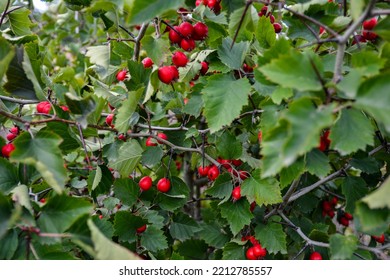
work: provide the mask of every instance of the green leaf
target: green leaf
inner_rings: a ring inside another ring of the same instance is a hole
[[[376,33],[383,39],[389,42],[390,40],[390,17],[387,17],[380,21],[379,21],[377,25],[375,26],[374,31]]]
[[[64,163],[59,146],[62,141],[60,137],[53,133],[46,131],[39,131],[32,139],[30,133],[26,132],[17,137],[15,141],[14,140],[15,150],[11,156],[11,161],[16,162],[23,163],[34,166],[39,171],[41,175],[52,188],[58,193],[62,193],[67,177],[66,170],[64,167]]]
[[[220,249],[225,247],[226,244],[230,239],[229,235],[222,229],[220,225],[214,224],[205,224],[201,226],[201,230],[199,233],[200,237],[210,246]]]
[[[345,196],[346,200],[346,204],[345,211],[350,212],[348,213],[353,213],[355,209],[355,203],[363,197],[368,193],[368,190],[366,186],[366,182],[360,177],[353,177],[349,176],[344,179],[342,186],[342,192]]]
[[[52,123],[47,123],[45,128],[41,129],[44,131],[53,132],[60,136],[63,140],[59,146],[59,147],[64,153],[68,153],[77,149],[80,148],[81,144],[78,140],[77,136],[76,135],[72,129],[68,124],[57,122],[50,122]]]
[[[256,31],[256,37],[258,41],[260,46],[263,48],[267,48],[267,49],[275,45],[276,40],[276,36],[275,31],[273,25],[268,17],[263,16],[259,19]]]
[[[189,82],[193,80],[195,76],[197,76],[202,67],[200,63],[197,61],[192,61],[194,62],[186,63],[188,64],[184,67],[180,67],[179,70],[179,81],[182,82]]]
[[[95,172],[91,188],[93,190],[95,190],[97,186],[98,186],[101,181],[102,177],[102,172],[100,167],[98,165],[96,168],[96,174]]]
[[[353,0],[355,1],[351,1],[350,6],[350,10],[353,20],[358,20],[358,19],[362,13],[365,7],[365,0]]]
[[[99,66],[103,68],[104,72],[107,72],[109,68],[110,62],[110,50],[108,45],[102,45],[100,46],[93,46],[87,47],[87,52],[85,55],[90,58],[90,62]]]
[[[228,201],[226,200],[230,198],[233,187],[233,186],[230,174],[224,173],[219,176],[214,183],[211,188],[207,189],[204,194],[210,195],[214,197],[219,198],[223,200],[223,202]]]
[[[282,202],[282,198],[279,183],[275,178],[268,178],[262,179],[261,174],[259,169],[252,172],[252,176],[244,181],[241,187],[241,194],[247,197],[250,202],[255,201],[259,205],[270,205]]]
[[[381,166],[380,165],[380,164],[375,158],[371,157],[367,157],[365,158],[354,158],[350,161],[350,165],[355,168],[360,170],[365,173],[369,174],[373,174],[379,172]]]
[[[9,225],[9,221],[11,217],[12,214],[11,209],[12,206],[8,198],[1,193],[3,192],[0,192],[0,241],[2,238],[6,233],[8,229]]]
[[[370,209],[366,203],[360,201],[356,203],[354,215],[354,223],[357,231],[360,231],[372,235],[379,235],[387,230],[390,222],[390,213],[388,209]]]
[[[168,248],[168,243],[163,231],[155,226],[152,225],[147,227],[146,231],[141,235],[141,243],[143,247],[152,252],[155,252]]]
[[[234,202],[228,201],[220,205],[221,214],[223,218],[227,220],[231,230],[234,235],[235,235],[247,225],[249,225],[253,215],[250,211],[250,205],[246,199],[241,199]]]
[[[0,259],[3,260],[11,260],[13,257],[18,247],[18,235],[16,231],[17,230],[9,230],[3,238],[0,237]]]
[[[164,153],[161,147],[159,146],[151,146],[153,147],[149,147],[143,152],[141,161],[144,166],[152,167],[160,163]]]
[[[133,215],[132,213],[125,211],[119,211],[115,214],[114,223],[115,235],[118,236],[120,241],[128,242],[130,243],[135,242],[137,238],[137,234],[136,229],[142,226],[146,223],[141,217]],[[147,226],[148,230],[149,226]]]
[[[119,179],[115,180],[114,185],[114,189],[115,197],[119,199],[121,202],[127,206],[132,207],[137,201],[140,192],[140,188],[139,187],[134,181],[134,180],[127,178],[123,178],[125,179]]]
[[[188,101],[188,103],[184,106],[183,111],[184,113],[192,115],[196,117],[196,118],[199,117],[200,114],[203,108],[204,103],[203,102],[202,97],[199,95],[193,95]]]
[[[354,70],[358,70],[362,74],[365,76],[371,76],[379,74],[381,69],[382,69],[385,64],[385,60],[379,57],[378,56],[377,54],[370,51],[364,51],[353,54],[351,60],[351,66]]]
[[[121,246],[113,242],[105,237],[91,220],[88,220],[87,224],[91,232],[91,237],[94,244],[95,255],[95,259],[100,260],[139,260],[140,258],[136,254]]]
[[[247,98],[250,92],[250,85],[247,79],[234,80],[231,76],[225,75],[214,75],[209,78],[209,81],[203,91],[203,98],[205,105],[204,111],[211,133],[213,133],[219,130],[225,125],[229,125],[240,113],[243,106],[248,102]]]
[[[283,169],[280,173],[280,184],[282,189],[287,186],[294,180],[298,178],[305,170],[305,162],[301,159],[288,167]]]
[[[376,76],[365,81],[360,87],[356,98],[356,102],[354,106],[365,111],[374,117],[377,121],[382,123],[385,127],[388,132],[390,132],[390,114],[388,114],[388,109],[390,106],[390,95],[387,93],[390,92],[390,84],[388,81],[388,75],[382,74],[384,75]]]
[[[354,235],[345,236],[340,234],[334,234],[330,236],[330,243],[329,241],[330,247],[331,259],[336,260],[344,260],[351,259],[354,252],[357,248],[357,244],[358,240]]]
[[[266,248],[269,253],[275,254],[279,252],[283,254],[287,253],[286,233],[284,232],[281,224],[275,223],[271,220],[268,224],[258,224],[255,229],[255,236],[260,242],[264,248]],[[281,218],[272,218],[277,222],[279,222]]]
[[[234,48],[231,48],[233,41],[231,38],[227,37],[228,38],[223,39],[222,44],[219,48],[218,50],[218,54],[222,62],[226,65],[232,69],[237,70],[241,68],[245,59],[246,55],[249,50],[249,42],[245,42],[235,43],[233,47]]]
[[[12,190],[12,198],[15,202],[24,207],[33,215],[34,215],[34,211],[32,207],[30,198],[29,191],[28,187],[25,185],[20,185],[18,186]]]
[[[66,231],[78,218],[85,214],[89,214],[92,209],[92,204],[88,201],[84,199],[69,196],[65,195],[57,195],[49,198],[47,203],[43,206],[41,210],[41,214],[37,222],[42,232],[55,233],[62,233]],[[52,241],[52,239],[47,239],[48,241]]]
[[[201,229],[195,220],[193,219],[189,216],[183,213],[178,213],[172,218],[172,222],[170,228],[170,233],[173,238],[182,241],[189,239],[197,232],[199,232]]]
[[[219,154],[219,156],[225,159],[236,159],[241,157],[242,153],[242,145],[240,141],[234,136],[230,133],[229,132],[225,132],[219,138],[216,147],[217,145],[217,150]]]
[[[181,179],[177,177],[171,177],[170,179],[171,185],[171,189],[166,193],[161,193],[159,192],[157,196],[159,202],[159,206],[163,209],[169,211],[173,211],[185,205],[187,202],[189,195],[189,189],[185,182]]]
[[[369,119],[359,111],[355,109],[345,109],[341,111],[341,115],[334,126],[331,130],[330,137],[331,143],[331,147],[339,151],[341,155],[346,155],[357,151],[358,150],[365,150],[366,146],[374,145],[374,128]]]
[[[240,31],[239,36],[242,31],[253,32],[257,23],[258,19],[259,19],[257,10],[256,9],[253,5],[249,5],[249,9],[245,14],[245,16],[242,22]],[[244,13],[245,7],[240,7],[239,9],[235,9],[231,14],[229,18],[229,33],[231,37],[233,37],[237,31],[238,28],[241,21],[241,19]],[[225,2],[224,4],[224,9],[225,7]]]
[[[13,58],[15,54],[15,50],[14,49],[4,38],[0,37],[0,79],[1,81],[3,77],[7,70],[9,65]]]
[[[96,103],[91,95],[83,98],[80,97],[75,95],[68,92],[68,93],[65,94],[66,105],[67,104],[71,112],[77,116],[76,120],[79,122],[84,129],[87,127],[88,123],[87,117],[92,113],[93,113],[96,108]]]
[[[202,240],[196,239],[190,239],[192,240],[187,240],[178,245],[178,250],[181,256],[183,256],[187,259],[192,260],[202,260],[206,259],[206,256],[208,247],[206,243]]]
[[[263,66],[259,69],[269,80],[286,88],[293,88],[302,91],[316,91],[322,89],[321,80],[317,77],[316,72],[313,67],[315,66],[319,73],[322,74],[322,70],[323,68],[322,63],[318,56],[311,53],[291,52],[288,54],[282,55]]]
[[[136,109],[141,96],[144,90],[144,88],[140,88],[139,90],[131,92],[128,93],[128,99],[124,100],[121,107],[119,108],[114,121],[115,127],[120,133],[126,133],[129,128],[130,121],[132,116]]]
[[[293,96],[293,91],[291,88],[287,88],[279,87],[275,89],[271,96],[273,102],[276,104],[280,105],[283,100],[287,100],[289,98]]]
[[[143,150],[139,143],[135,140],[129,140],[122,145],[119,149],[118,154],[119,154],[118,158],[114,161],[109,163],[109,166],[115,169],[120,173],[122,177],[127,177],[134,170],[141,158]]]
[[[222,259],[225,260],[246,260],[245,255],[245,248],[243,245],[235,243],[236,242],[230,242],[225,245],[223,249],[223,255]]]
[[[167,58],[170,51],[169,52],[170,44],[169,42],[165,37],[155,38],[152,36],[144,36],[146,37],[142,40],[142,44],[149,57],[151,58],[155,65],[161,65],[161,63],[165,62]]]
[[[12,189],[16,186],[18,185],[19,181],[18,175],[16,167],[7,160],[3,158],[0,158],[0,192],[4,193],[5,194],[9,194]]]
[[[184,0],[169,0],[171,1],[161,0],[139,1],[131,0],[132,8],[129,12],[130,17],[129,18],[129,24],[138,24],[149,21],[155,17],[164,13],[170,10],[176,10],[177,8],[185,6],[184,4]]]
[[[306,154],[306,168],[307,170],[310,174],[318,176],[319,178],[323,178],[329,174],[330,173],[332,169],[329,162],[329,158],[322,152],[318,149],[313,149],[312,151]]]
[[[39,47],[37,43],[26,43],[24,49],[22,66],[28,79],[32,82],[35,91],[35,95],[37,96],[39,100],[46,100],[46,98],[43,89],[43,83],[41,79],[42,72],[41,74],[42,59],[40,58]]]
[[[373,209],[382,208],[386,208],[390,209],[390,177],[388,177],[382,185],[376,190],[369,195],[362,199],[370,208],[375,208]]]
[[[11,29],[16,36],[21,36],[33,34],[32,33],[30,29],[31,23],[29,16],[31,12],[26,8],[20,8],[22,9],[15,10],[8,14],[9,22],[10,20],[10,25]]]

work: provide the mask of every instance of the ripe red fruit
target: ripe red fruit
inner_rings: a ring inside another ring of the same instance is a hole
[[[252,73],[254,69],[254,68],[250,66],[245,63],[244,62],[243,68],[244,72],[248,73]]]
[[[70,111],[68,107],[64,105],[60,106],[59,107],[65,112],[69,112]]]
[[[238,159],[233,160],[231,161],[233,165],[237,167],[241,165],[242,163],[242,161]]]
[[[199,166],[198,168],[198,172],[199,176],[203,177],[207,176],[210,169],[210,166],[203,166],[205,167]]]
[[[10,141],[11,141],[17,137],[17,135],[12,133],[10,133],[6,135],[7,140]]]
[[[218,167],[214,165],[209,169],[208,174],[208,176],[209,180],[214,181],[218,177],[220,173]]]
[[[249,260],[257,260],[257,257],[255,256],[254,249],[255,248],[251,247],[246,251],[246,258]]]
[[[235,187],[232,191],[232,197],[234,201],[236,201],[240,199],[241,197],[241,190],[240,186]]]
[[[157,185],[157,189],[161,192],[168,192],[170,189],[171,183],[170,185],[170,180],[167,178],[162,178],[158,181]]]
[[[344,217],[348,220],[353,220],[353,215],[349,213],[345,212],[344,215]]]
[[[183,36],[187,38],[191,37],[191,36],[193,32],[194,28],[191,23],[187,22],[182,22],[184,23],[181,23],[179,27],[180,31],[180,32]]]
[[[114,125],[112,124],[114,116],[114,114],[109,114],[106,118],[106,124],[112,127],[114,127]]]
[[[15,149],[15,147],[13,143],[9,143],[3,146],[1,151],[3,156],[8,158],[10,155]]]
[[[15,134],[17,134],[15,135],[19,134],[19,128],[16,126],[15,126],[10,129],[10,133]]]
[[[373,239],[377,242],[382,244],[385,243],[385,235],[383,234],[380,236],[372,236]]]
[[[126,136],[124,134],[120,134],[118,137],[119,140],[126,141]]]
[[[371,41],[375,40],[377,38],[377,34],[373,32],[369,31],[363,31],[363,33],[362,34],[365,39]]]
[[[164,140],[168,140],[168,138],[166,134],[164,133],[158,133],[157,136],[162,139]],[[161,141],[157,140],[157,141],[159,144],[163,144]]]
[[[333,206],[337,205],[338,201],[338,198],[337,197],[333,197],[330,202]]]
[[[142,191],[146,191],[150,189],[152,186],[152,181],[151,177],[147,176],[144,176],[139,182],[139,186]]]
[[[263,258],[265,257],[267,252],[265,248],[264,248],[259,244],[253,246],[253,251],[256,258]]]
[[[126,70],[122,70],[118,72],[116,76],[117,80],[120,81],[124,81],[126,79],[127,75],[127,71]]]
[[[46,199],[45,198],[41,198],[40,201],[42,203],[46,203]]]
[[[282,30],[282,25],[278,23],[273,23],[273,26],[276,34],[277,32],[277,34],[280,33]]]
[[[49,114],[51,109],[51,105],[50,102],[46,101],[38,103],[36,109],[37,107],[37,112],[43,114]]]
[[[263,6],[261,10],[261,11],[257,14],[261,17],[266,15],[268,11],[268,7],[267,6]]]
[[[313,252],[312,254],[311,252],[310,259],[311,260],[322,260],[322,257],[320,253],[318,252]]]
[[[239,170],[239,176],[241,180],[244,180],[248,178],[249,177],[249,173],[246,171],[241,170],[240,172]]]
[[[335,212],[331,210],[332,211],[328,211],[327,214],[330,218],[333,218],[335,216]]]
[[[271,14],[269,17],[271,23],[273,24],[275,21],[275,17]]]
[[[158,69],[158,76],[161,82],[166,83],[164,84],[169,84],[173,81],[174,77],[174,73],[171,68],[170,66],[164,66]]]
[[[205,24],[201,22],[197,22],[193,27],[193,35],[192,35],[195,40],[204,40],[208,35],[208,26]]]
[[[99,218],[100,220],[103,219],[103,215],[99,215]]]
[[[171,71],[172,71],[173,75],[173,80],[175,80],[179,79],[179,72],[176,66],[170,65],[172,66],[168,66]]]
[[[147,57],[143,59],[142,62],[143,65],[145,69],[148,68],[152,67],[154,63],[153,62],[151,58]]]
[[[332,207],[329,201],[323,201],[322,204],[322,209],[327,212],[332,210]]]
[[[184,67],[186,66],[188,62],[188,58],[187,57],[183,52],[178,51],[173,54],[172,59],[173,64],[177,67]]]
[[[195,41],[192,39],[183,39],[180,43],[181,48],[186,51],[192,51],[194,49],[196,45],[195,46]]]
[[[259,131],[258,134],[258,141],[261,142],[262,140],[262,131]]]
[[[209,68],[209,64],[207,62],[203,61],[202,63],[201,61],[201,69],[200,71],[201,75],[205,75],[207,72]]]
[[[139,234],[143,233],[146,229],[147,227],[147,225],[146,224],[136,229],[136,232]]]
[[[180,34],[178,33],[180,33],[179,26],[178,28],[177,26],[172,29],[170,29],[169,34],[169,38],[171,42],[171,43],[176,44],[180,44],[180,43],[182,40],[182,38]]]
[[[346,227],[350,226],[349,225],[349,220],[343,216],[342,216],[339,221],[341,225],[345,226]]]
[[[376,18],[372,18],[372,19],[364,21],[363,24],[363,28],[366,30],[372,30],[377,24],[377,20]]]
[[[208,0],[207,2],[207,6],[211,9],[213,9],[217,3],[217,1],[215,0]]]
[[[196,0],[195,5],[198,6],[201,4],[202,4],[203,1],[201,0]]]
[[[158,146],[156,145],[158,144],[153,142],[153,138],[152,137],[148,137],[146,141],[146,146]]]

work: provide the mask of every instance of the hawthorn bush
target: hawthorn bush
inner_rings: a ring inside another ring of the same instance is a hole
[[[0,112],[2,157],[0,161],[0,259],[7,259],[378,259],[387,259],[389,250],[390,194],[390,146],[387,141],[390,135],[390,2],[367,0],[339,1],[317,0],[308,1],[167,0],[65,0],[52,2],[47,11],[39,13],[31,4],[8,0],[0,2]]]

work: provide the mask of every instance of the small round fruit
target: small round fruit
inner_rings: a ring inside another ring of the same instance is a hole
[[[375,32],[367,31],[363,31],[363,33],[362,34],[365,39],[371,41],[375,40],[377,38],[377,34]]]
[[[147,227],[147,225],[146,224],[136,229],[136,232],[139,234],[143,233],[146,229]]]
[[[165,192],[164,193],[169,191],[171,186],[170,180],[167,178],[162,178],[158,181],[157,185],[157,189],[161,192]]]
[[[151,177],[147,176],[144,176],[139,182],[139,186],[142,191],[146,191],[150,189],[152,186],[152,181]]]
[[[172,72],[173,76],[173,80],[175,80],[179,79],[179,72],[176,66],[170,65],[172,66],[167,66]]]
[[[36,109],[37,107],[37,112],[43,114],[49,114],[51,109],[51,105],[50,102],[46,101],[38,103]]]
[[[255,254],[256,258],[264,258],[266,256],[267,252],[265,248],[264,248],[259,244],[253,246],[254,256]]]
[[[208,0],[207,6],[211,9],[213,9],[216,4],[217,4],[217,0]]]
[[[353,215],[349,213],[345,212],[344,215],[344,217],[348,220],[353,220]]]
[[[174,74],[172,70],[169,66],[163,66],[158,69],[158,76],[161,82],[166,83],[164,84],[169,84],[173,81],[174,77]]]
[[[164,133],[158,133],[157,136],[158,137],[164,140],[168,140],[168,138],[166,134]],[[160,144],[162,144],[164,143],[158,140],[156,141]]]
[[[114,127],[112,123],[114,118],[114,114],[109,114],[106,118],[106,124],[112,127]]]
[[[385,235],[383,234],[379,236],[372,236],[373,239],[377,242],[383,244],[385,243]]]
[[[191,37],[191,36],[193,32],[194,28],[191,23],[187,22],[182,22],[184,23],[181,23],[179,27],[180,31],[180,32],[183,36],[187,38]]]
[[[186,66],[188,62],[188,58],[187,57],[183,52],[178,51],[173,54],[172,59],[173,64],[177,67],[184,67]]]
[[[366,30],[372,30],[377,24],[377,20],[376,18],[372,18],[372,19],[364,21],[363,24],[363,28]]]
[[[214,165],[209,169],[208,174],[208,176],[209,180],[214,181],[218,177],[220,173],[218,167]]]
[[[192,51],[194,49],[196,45],[195,46],[195,41],[192,39],[183,39],[180,43],[181,48],[186,51]]]
[[[157,143],[153,142],[153,138],[152,137],[148,137],[146,141],[146,146],[150,146],[148,147],[153,146],[157,146]]]
[[[322,209],[327,212],[333,209],[332,208],[332,207],[329,201],[323,201],[322,204]]]
[[[199,176],[203,177],[207,176],[210,169],[210,166],[203,166],[205,167],[199,166],[198,168],[198,172]]]
[[[281,32],[282,30],[282,25],[279,23],[273,23],[273,25],[275,33],[277,33],[277,34]]]
[[[127,71],[126,70],[122,70],[118,72],[116,76],[117,80],[120,81],[124,81],[126,79],[127,75]]]
[[[342,216],[339,221],[341,225],[345,226],[346,227],[350,226],[349,225],[349,220],[343,216]]]
[[[6,135],[6,139],[9,141],[11,141],[17,137],[17,135],[12,133],[10,133]]]
[[[252,212],[252,214],[256,206],[256,202],[255,201],[251,203],[250,206],[250,212]]]
[[[311,253],[310,258],[310,260],[322,260],[322,257],[320,253],[315,251],[316,252]]]
[[[200,71],[201,75],[205,75],[207,72],[209,68],[209,64],[207,62],[203,61],[202,63],[201,61],[201,69]]]
[[[208,35],[208,26],[205,24],[201,22],[199,22],[195,24],[193,28],[193,38],[196,40],[205,40]]]
[[[171,43],[176,44],[180,44],[180,43],[182,40],[182,38],[180,34],[178,33],[180,33],[179,26],[178,28],[177,26],[172,29],[170,29],[169,34],[169,38],[171,42]]]
[[[8,158],[15,149],[15,147],[13,143],[9,143],[3,146],[1,151],[3,156]]]
[[[10,129],[10,133],[15,134],[15,135],[19,134],[19,128],[16,126],[15,126]]]
[[[249,260],[257,260],[257,257],[255,256],[254,249],[255,248],[251,247],[247,249],[246,254],[246,258]]]
[[[150,68],[152,67],[154,63],[153,62],[151,58],[149,57],[147,57],[143,59],[142,62],[143,65],[145,69]]]
[[[232,197],[234,201],[236,201],[240,199],[241,197],[241,190],[240,186],[235,187],[232,191]]]

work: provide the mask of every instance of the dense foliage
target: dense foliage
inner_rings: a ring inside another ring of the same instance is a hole
[[[362,0],[331,1],[325,0],[257,1],[231,0],[68,0],[52,1],[47,11],[39,12],[29,3],[8,0],[0,2],[0,112],[2,156],[0,160],[0,259],[202,259],[388,259],[390,210],[390,146],[387,140],[390,136],[390,5],[388,1]]]

